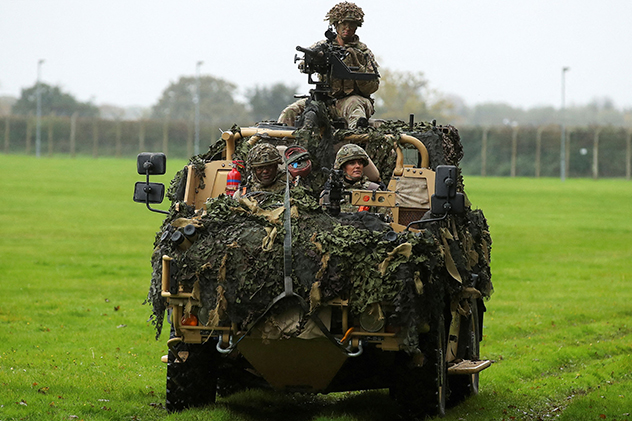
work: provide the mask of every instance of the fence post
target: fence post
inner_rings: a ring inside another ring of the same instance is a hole
[[[76,154],[76,129],[77,117],[78,113],[74,112],[71,117],[70,120],[70,153],[72,158],[75,158]]]
[[[629,180],[631,179],[632,167],[632,129],[628,129],[627,131],[626,148],[626,179]]]
[[[536,133],[536,145],[535,168],[535,176],[536,178],[540,178],[541,172],[541,151],[542,133],[545,127],[546,126],[539,126]]]
[[[29,114],[26,118],[26,154],[29,155],[31,151],[31,145],[32,129],[31,114]]]
[[[599,168],[598,164],[599,146],[599,139],[600,133],[602,129],[601,127],[598,127],[595,132],[593,144],[593,163],[592,167],[593,179],[597,179],[598,178]]]
[[[167,114],[164,121],[163,129],[163,133],[162,152],[166,155],[168,155],[168,142],[169,122],[169,114]]]
[[[187,124],[187,156],[186,158],[193,156],[193,132],[192,125],[190,121],[188,121]]]
[[[53,152],[53,130],[54,118],[51,114],[48,118],[48,148],[48,156],[52,158]]]
[[[511,176],[512,178],[516,176],[517,154],[517,140],[518,130],[519,130],[518,126],[516,126],[512,128],[512,144],[511,167]]]
[[[566,128],[565,145],[565,173],[568,178],[570,166],[570,147],[572,132],[573,134],[572,128]]]
[[[6,117],[5,131],[4,136],[5,134],[4,141],[4,150],[5,154],[9,154],[10,144],[10,124],[11,118],[10,120],[10,115],[9,113]]]
[[[120,158],[122,153],[121,136],[121,120],[117,119],[115,123],[115,127],[116,147],[116,158]]]
[[[98,122],[98,118],[93,119],[93,158],[98,158],[98,145],[99,137]]]
[[[486,172],[487,152],[487,144],[489,127],[483,127],[482,139],[481,154],[481,176],[484,177],[486,176]]]
[[[145,120],[140,118],[139,123],[139,148],[138,153],[143,152],[145,149]]]

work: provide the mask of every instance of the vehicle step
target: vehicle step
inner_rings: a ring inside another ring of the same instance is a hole
[[[479,372],[487,368],[491,365],[491,360],[461,360],[461,361],[452,365],[448,367],[448,375],[463,375],[474,374]]]

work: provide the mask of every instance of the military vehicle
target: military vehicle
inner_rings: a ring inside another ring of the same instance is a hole
[[[309,81],[315,85],[298,128],[267,122],[229,129],[203,154],[192,157],[188,165],[177,173],[166,193],[172,204],[167,212],[150,207],[164,199],[165,186],[150,181],[150,175],[165,174],[167,160],[162,153],[141,153],[136,168],[147,180],[136,183],[134,200],[167,215],[155,240],[152,262],[153,272],[148,298],[159,337],[166,312],[171,333],[168,341],[166,407],[170,411],[215,403],[216,395],[244,388],[263,387],[283,392],[322,393],[386,388],[409,420],[429,414],[444,415],[447,402],[457,402],[478,391],[479,372],[491,364],[480,358],[479,345],[482,338],[484,302],[492,294],[490,263],[491,239],[483,212],[472,207],[466,196],[459,164],[463,150],[455,127],[413,121],[368,121],[368,125],[351,130],[327,116],[327,78]],[[231,196],[240,177],[245,186],[249,171],[242,164],[250,149],[262,141],[282,150],[286,187],[282,193],[246,191],[236,200]],[[337,171],[331,169],[336,148],[348,143],[364,146],[387,189],[343,191]],[[347,67],[335,47],[323,53],[304,48],[304,70],[349,78],[369,78]],[[330,198],[323,204],[319,199],[322,190],[327,190]],[[341,202],[359,211],[341,212]]]

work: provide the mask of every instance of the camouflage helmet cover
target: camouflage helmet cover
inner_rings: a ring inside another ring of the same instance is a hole
[[[326,14],[325,19],[329,21],[330,25],[335,26],[341,22],[347,21],[351,21],[356,23],[358,27],[361,27],[364,19],[364,11],[354,3],[345,1],[337,4]]]
[[[364,161],[364,165],[367,166],[369,162],[369,158],[368,155],[363,148],[357,145],[353,144],[346,144],[341,147],[336,155],[336,159],[334,165],[334,170],[339,170],[348,162],[352,160],[358,159],[362,159]]]
[[[276,147],[268,143],[260,143],[249,150],[247,158],[247,163],[249,167],[254,168],[268,165],[273,164],[277,164],[282,162],[282,158]]]

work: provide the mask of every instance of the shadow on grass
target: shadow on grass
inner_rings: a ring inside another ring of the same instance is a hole
[[[231,396],[217,403],[245,420],[290,421],[334,420],[357,421],[382,421],[397,419],[397,406],[389,397],[387,391],[374,391],[334,393],[326,395],[290,394],[280,394],[267,391],[249,390]]]

